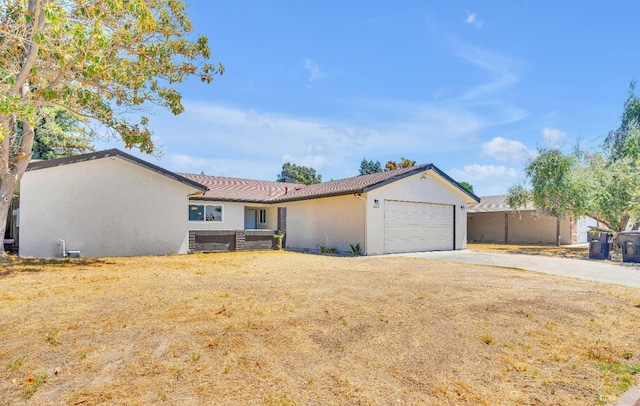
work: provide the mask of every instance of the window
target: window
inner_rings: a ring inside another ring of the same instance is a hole
[[[189,207],[189,221],[208,221],[222,222],[222,205],[200,205],[190,204]]]
[[[266,224],[267,222],[267,210],[265,209],[260,209],[259,212],[259,223],[262,224]]]

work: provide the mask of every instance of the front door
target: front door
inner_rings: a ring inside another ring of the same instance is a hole
[[[257,210],[253,209],[245,209],[244,224],[244,228],[247,229],[257,229]]]

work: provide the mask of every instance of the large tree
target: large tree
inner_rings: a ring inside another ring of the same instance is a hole
[[[532,203],[538,213],[558,218],[558,225],[561,218],[583,213],[586,193],[584,186],[577,179],[574,171],[578,162],[574,154],[566,154],[555,148],[539,148],[537,156],[529,161],[524,169],[531,188],[524,185],[518,185],[511,187],[508,191],[507,201],[511,208],[515,210],[520,207],[526,206],[527,203]],[[557,243],[560,243],[558,231]]]
[[[604,146],[610,153],[613,160],[617,159],[625,156],[625,145],[627,138],[640,128],[640,99],[636,94],[635,90],[637,82],[633,81],[630,83],[628,96],[623,106],[623,112],[620,118],[620,123],[617,128],[609,132],[605,138]]]
[[[508,192],[507,202],[514,210],[531,202],[539,213],[560,218],[569,216],[578,217],[588,216],[596,220],[603,226],[616,232],[624,230],[630,220],[636,218],[640,211],[640,167],[637,162],[627,156],[612,161],[603,151],[593,152],[577,148],[574,152],[566,154],[556,149],[541,149],[538,156],[528,163],[525,170],[530,186],[518,185],[511,187]]]
[[[474,189],[472,185],[469,183],[464,181],[460,181],[462,182],[459,182],[460,186],[461,186],[466,190],[471,193],[474,193]]]
[[[359,171],[359,175],[363,175],[381,172],[383,171],[381,164],[379,161],[375,161],[371,160],[367,161],[365,157],[361,162]]]
[[[640,100],[635,93],[635,82],[632,82],[618,127],[608,133],[602,149],[597,151],[587,151],[577,146],[572,153],[566,154],[557,149],[539,149],[538,156],[530,161],[524,169],[530,185],[516,185],[508,190],[508,203],[514,209],[528,202],[532,202],[536,210],[544,214],[560,217],[571,215],[576,217],[587,216],[595,219],[602,225],[616,232],[625,230],[630,221],[637,222],[640,217]]]
[[[76,155],[94,151],[91,138],[91,131],[86,120],[74,115],[68,110],[58,107],[42,107],[42,119],[39,121],[34,129],[34,141],[32,155],[32,159],[47,160]]]
[[[384,170],[387,171],[394,170],[398,169],[411,167],[415,166],[415,161],[404,157],[403,156],[399,162],[398,162],[391,160],[386,163]]]
[[[586,154],[581,165],[574,170],[573,181],[577,187],[581,187],[585,191],[583,207],[580,214],[592,217],[607,228],[616,231],[624,231],[629,221],[638,217],[634,213],[634,196],[637,196],[640,185],[640,171],[636,162],[629,158],[624,157],[611,161],[603,153]]]
[[[281,173],[277,177],[277,182],[282,182],[304,184],[308,185],[311,184],[321,183],[322,176],[316,173],[316,170],[310,167],[301,166],[288,162],[283,164]]]
[[[148,117],[138,114],[151,103],[166,108],[176,115],[183,111],[180,94],[173,86],[191,76],[198,77],[206,83],[225,70],[222,65],[204,63],[210,56],[207,37],[189,38],[192,28],[183,0],[5,0],[0,3],[0,236],[4,233],[10,200],[31,158],[36,128],[44,116],[45,107],[60,107],[90,120],[111,135],[120,137],[127,148],[136,148],[148,153],[154,151]]]

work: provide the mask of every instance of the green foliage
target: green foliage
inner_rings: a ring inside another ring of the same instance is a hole
[[[205,63],[210,56],[207,37],[198,37],[190,41],[192,28],[184,0],[109,0],[21,1],[0,1],[0,235],[3,235],[8,208],[4,198],[14,193],[17,183],[25,171],[32,153],[36,133],[40,132],[40,146],[36,145],[36,153],[47,155],[59,140],[59,132],[55,136],[46,128],[46,107],[55,107],[87,119],[103,136],[120,138],[126,147],[152,153],[155,149],[148,118],[138,113],[147,110],[150,104],[166,108],[176,115],[184,111],[180,94],[172,86],[194,76],[207,83],[224,71],[223,65]],[[82,139],[71,139],[70,152],[85,143]]]
[[[17,123],[27,121],[34,125],[38,122],[37,112],[40,106],[59,106],[95,120],[122,138],[127,147],[136,147],[145,152],[152,152],[155,148],[145,116],[136,123],[131,120],[132,115],[121,114],[139,109],[148,102],[164,107],[177,114],[183,111],[180,94],[170,86],[181,82],[190,76],[196,76],[206,83],[225,70],[222,65],[200,64],[210,56],[207,37],[200,37],[193,41],[186,40],[192,30],[185,3],[179,0],[115,0],[106,2],[94,0],[42,1],[43,2],[4,2],[0,7],[0,15],[5,16],[0,32],[0,103],[2,130],[11,133]],[[9,116],[16,117],[16,123],[12,124]]]
[[[323,176],[316,174],[316,170],[310,167],[300,166],[288,162],[283,165],[281,173],[277,177],[277,181],[280,182],[304,184],[308,185],[313,184],[320,183]]]
[[[386,163],[384,170],[387,171],[394,170],[398,169],[411,167],[415,166],[416,161],[408,159],[404,157],[402,157],[400,161],[401,162],[398,162],[391,160]]]
[[[473,186],[467,182],[463,181],[459,183],[464,189],[471,193],[474,193]]]
[[[575,156],[562,153],[558,148],[538,148],[538,155],[526,164],[525,173],[531,186],[530,190],[522,184],[513,186],[508,191],[507,202],[514,212],[521,207],[526,207],[527,203],[532,202],[538,213],[558,218],[565,217],[579,213],[584,208],[585,198],[585,190],[579,187],[577,182],[573,182],[572,170],[574,170],[577,160]],[[560,236],[557,234],[557,244],[560,244]]]
[[[517,184],[509,188],[507,192],[507,197],[506,201],[510,208],[514,211],[526,207],[528,203],[530,203],[532,199],[531,192],[527,187],[522,184]]]
[[[577,217],[586,216],[596,219],[606,227],[615,231],[624,230],[630,218],[638,218],[640,214],[640,166],[630,157],[622,157],[617,160],[611,161],[601,152],[594,153],[577,148],[572,154],[565,154],[556,149],[540,149],[537,157],[528,163],[524,169],[531,186],[515,185],[508,190],[507,202],[513,210],[531,203],[542,214],[558,217],[572,215]]]
[[[531,160],[525,168],[525,174],[530,181],[532,186],[531,197],[534,205],[540,213],[554,217],[565,217],[572,212],[576,199],[570,180],[570,174],[575,161],[572,156],[563,154],[559,149],[551,148],[539,148],[537,157]]]
[[[601,372],[605,377],[617,383],[617,386],[620,391],[627,391],[635,382],[634,376],[640,373],[640,365],[632,365],[624,363],[614,362],[605,362],[598,364],[598,366]]]
[[[94,151],[86,125],[86,121],[64,109],[57,107],[43,107],[40,114],[41,118],[35,129],[32,157],[34,159],[47,160],[81,154]]]
[[[367,161],[365,157],[361,162],[359,171],[359,175],[363,175],[375,173],[382,172],[381,162],[377,161]]]
[[[604,146],[610,153],[613,160],[628,156],[630,144],[625,147],[626,140],[640,128],[640,99],[636,94],[635,90],[636,86],[636,81],[631,81],[629,88],[629,94],[623,106],[623,111],[618,128],[609,132],[605,139]],[[636,149],[635,156],[637,160],[637,150]]]
[[[355,245],[351,244],[350,245],[350,250],[352,255],[355,256],[360,255],[361,251],[360,245],[359,243]]]
[[[319,251],[320,253],[331,254],[338,254],[337,248],[335,247],[331,247],[320,244],[319,247]]]
[[[27,389],[24,390],[22,394],[25,399],[29,399],[33,396],[40,386],[46,382],[48,378],[48,374],[43,374],[35,377],[36,378],[29,379]]]
[[[22,356],[14,359],[9,362],[8,365],[11,371],[15,371],[21,368],[26,358],[26,356]]]
[[[609,161],[600,153],[586,155],[582,165],[574,173],[574,183],[585,190],[585,197],[584,208],[581,212],[599,221],[608,228],[617,231],[624,231],[631,216],[638,217],[638,206],[633,207],[640,188],[640,168],[631,158],[623,158],[613,161]]]

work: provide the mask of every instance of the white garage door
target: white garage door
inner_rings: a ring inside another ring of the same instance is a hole
[[[384,247],[385,253],[393,253],[419,251],[446,250],[454,250],[454,220],[453,205],[449,205],[414,202],[391,201],[387,200],[385,204],[385,224]]]

